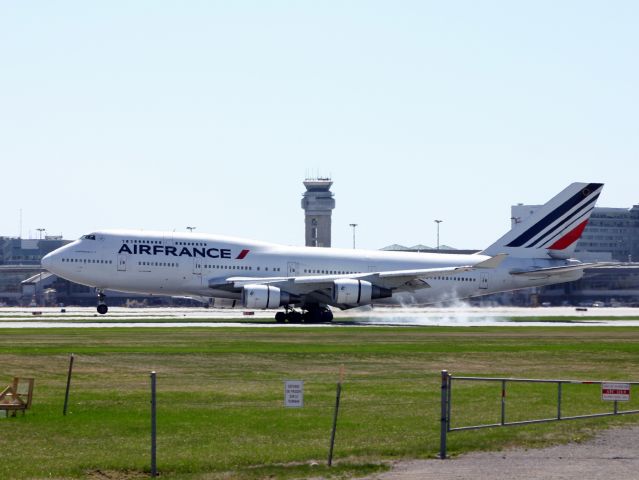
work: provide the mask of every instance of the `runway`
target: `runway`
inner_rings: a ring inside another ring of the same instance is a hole
[[[333,324],[276,324],[273,319],[274,311],[256,311],[196,308],[135,308],[111,307],[108,314],[103,316],[97,314],[94,307],[68,307],[63,310],[59,307],[0,308],[0,328],[38,328],[181,327],[249,327],[272,328],[298,328],[317,327],[336,328],[356,325],[385,327],[408,326],[451,326],[462,327],[495,326],[639,326],[639,308],[592,308],[578,310],[573,307],[526,308],[506,307],[481,307],[460,306],[444,308],[408,308],[386,307],[364,308],[345,311],[336,311]]]

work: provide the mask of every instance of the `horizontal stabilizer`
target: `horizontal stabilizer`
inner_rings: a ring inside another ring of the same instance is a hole
[[[621,264],[613,262],[597,262],[595,263],[583,263],[572,265],[545,268],[523,271],[511,271],[510,274],[518,276],[527,276],[532,277],[547,276],[560,275],[564,273],[589,269],[621,266]]]

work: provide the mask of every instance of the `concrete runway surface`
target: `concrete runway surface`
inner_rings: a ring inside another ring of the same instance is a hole
[[[392,326],[601,326],[639,326],[639,308],[589,308],[584,311],[569,307],[528,308],[506,307],[478,307],[460,306],[443,308],[382,307],[353,309],[346,311],[335,311],[334,324],[277,324],[272,321],[275,311],[253,311],[233,309],[179,308],[135,308],[111,307],[107,315],[98,315],[93,307],[65,307],[65,312],[59,307],[0,307],[0,328],[139,327],[186,327],[190,326],[227,327],[303,328],[310,326],[340,327],[345,325]],[[540,321],[514,322],[510,319],[521,317],[539,317]],[[550,317],[573,317],[566,323]],[[618,317],[638,317],[631,320],[623,320]]]

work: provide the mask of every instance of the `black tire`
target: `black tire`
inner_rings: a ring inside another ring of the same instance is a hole
[[[292,323],[302,323],[303,317],[301,313],[297,311],[290,311],[288,315],[288,321]]]
[[[303,318],[305,323],[327,323],[331,322],[333,317],[332,312],[328,309],[317,307],[311,307],[303,314]]]
[[[105,304],[101,304],[97,306],[97,310],[99,314],[103,315],[107,313],[108,311],[108,306]]]
[[[280,311],[275,314],[275,319],[277,323],[284,323],[286,320],[286,313]]]
[[[321,317],[323,322],[327,322],[328,323],[332,322],[333,318],[333,315],[331,310],[326,309],[321,312]]]

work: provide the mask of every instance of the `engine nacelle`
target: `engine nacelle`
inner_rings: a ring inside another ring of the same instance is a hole
[[[351,279],[346,278],[335,280],[333,286],[332,298],[335,303],[346,305],[362,305],[371,304],[373,299],[388,298],[392,296],[392,290],[387,288],[376,286],[365,280]]]
[[[242,302],[245,308],[264,309],[268,309],[277,308],[283,305],[289,304],[291,300],[286,292],[282,292],[280,288],[267,285],[244,285],[242,293]]]
[[[371,303],[373,295],[373,287],[371,283],[363,280],[351,279],[339,279],[334,281],[333,290],[333,301],[339,304],[352,305],[363,305]]]

